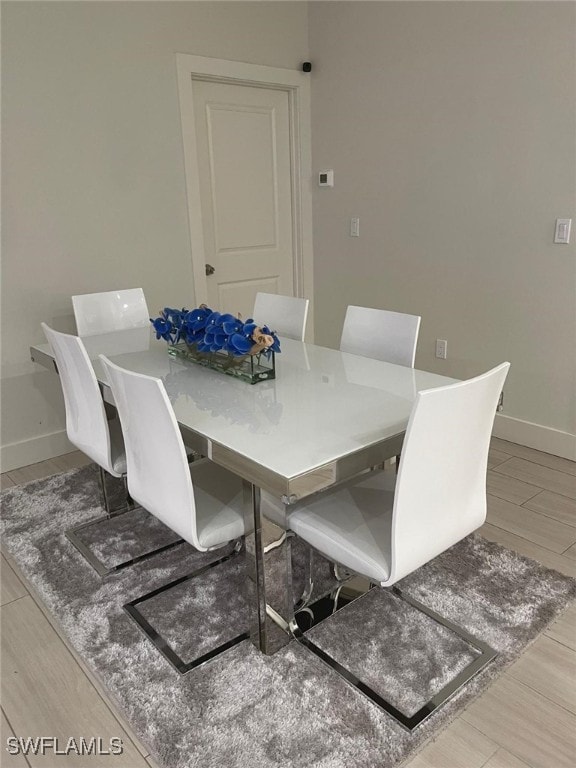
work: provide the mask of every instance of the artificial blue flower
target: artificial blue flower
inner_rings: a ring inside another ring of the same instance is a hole
[[[239,333],[235,333],[229,337],[227,349],[234,355],[243,355],[247,354],[253,345],[254,342],[243,334]]]
[[[170,332],[168,336],[164,335],[162,337],[174,344],[179,342],[183,335],[183,318],[187,310],[185,309],[180,310],[167,307],[160,313],[160,319],[162,320],[170,326]]]
[[[189,331],[187,328],[184,333],[184,338],[186,343],[191,345],[192,344],[197,344],[204,339],[204,329],[195,332],[193,331]]]
[[[204,336],[207,319],[212,314],[212,310],[205,306],[187,312],[183,317],[182,326],[183,324],[183,333],[186,343],[191,344],[197,343],[202,340]]]
[[[244,323],[239,319],[235,317],[230,314],[222,315],[222,326],[226,334],[230,336],[236,333],[240,333],[243,331]]]
[[[248,336],[251,337],[254,331],[258,326],[257,325],[254,321],[250,319],[244,325],[243,329],[243,333]]]
[[[212,311],[210,315],[207,318],[205,327],[207,332],[211,331],[215,325],[217,325],[219,320],[222,314],[216,311]]]
[[[229,314],[222,314],[218,312],[214,312],[207,318],[206,331],[204,337],[204,344],[210,347],[212,352],[220,351],[226,347],[229,336],[225,329],[226,324],[229,326],[234,324],[234,317]]]
[[[267,335],[271,336],[274,340],[274,342],[265,352],[269,358],[270,352],[281,353],[280,346],[280,342],[277,336],[275,331],[271,331],[268,326],[262,326],[262,332]]]
[[[156,339],[162,338],[167,341],[172,342],[172,325],[169,320],[168,320],[163,317],[159,317],[156,319],[149,318],[152,324],[156,333]]]
[[[217,325],[212,332],[207,332],[204,336],[203,343],[210,347],[211,351],[215,352],[224,348],[228,338],[221,328],[220,329]]]
[[[208,318],[213,312],[210,308],[203,306],[187,312],[183,319],[183,322],[188,332],[195,333],[205,330]]]
[[[186,310],[181,310],[169,308],[165,308],[162,314],[166,320],[172,323],[173,329],[177,331],[182,329],[183,315]]]

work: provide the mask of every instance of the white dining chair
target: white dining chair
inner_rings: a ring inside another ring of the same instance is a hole
[[[149,313],[144,293],[142,288],[119,290],[71,296],[72,300],[78,336],[86,336],[139,327],[149,326]]]
[[[84,542],[81,535],[84,529],[134,508],[134,504],[126,489],[126,503],[118,509],[112,509],[108,491],[106,474],[123,479],[126,488],[126,453],[119,418],[108,420],[98,382],[91,362],[80,337],[59,332],[51,328],[45,323],[40,323],[54,355],[64,396],[67,436],[71,443],[97,464],[105,516],[91,520],[65,532],[67,537],[102,577],[116,571],[169,547],[162,547],[139,557],[107,567]]]
[[[340,344],[340,351],[350,353],[410,367],[414,367],[415,356],[421,317],[392,311],[355,306],[349,305],[347,309]]]
[[[71,443],[84,453],[98,465],[102,479],[104,470],[117,479],[126,475],[126,460],[123,439],[118,418],[108,422],[100,389],[90,360],[83,343],[79,337],[56,331],[42,321],[41,326],[53,352],[56,362],[63,393],[65,406],[67,436]],[[105,508],[107,513],[111,511],[104,481],[103,486]]]
[[[239,552],[244,531],[243,500],[243,485],[240,477],[204,458],[188,465],[185,448],[175,415],[163,383],[160,379],[124,369],[101,355],[124,431],[128,476],[128,488],[132,498],[199,551],[205,552],[219,549],[234,542],[232,551],[186,577],[191,578],[227,560]],[[184,661],[150,625],[137,606],[148,599],[181,583],[184,579],[180,578],[125,604],[124,608],[158,649],[180,673],[186,672],[247,637],[248,633],[243,633],[206,654],[190,662]]]
[[[282,338],[282,336],[300,341],[304,341],[309,304],[309,300],[303,298],[258,292],[255,299],[253,314],[254,321],[267,326]]]
[[[286,508],[288,528],[328,559],[382,587],[390,587],[480,527],[486,519],[486,477],[489,443],[498,401],[509,369],[507,362],[473,379],[418,393],[408,422],[399,471],[382,471],[366,475]],[[412,605],[462,637],[480,652],[476,659],[416,713],[406,716],[346,669],[345,677],[410,730],[418,725],[497,655],[493,649],[395,587],[394,591]],[[295,620],[292,625],[295,636],[311,650],[337,669],[338,665],[306,636]],[[306,621],[314,609],[313,604],[307,608]]]

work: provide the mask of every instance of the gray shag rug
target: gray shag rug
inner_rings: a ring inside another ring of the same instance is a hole
[[[78,651],[163,768],[391,768],[408,759],[509,665],[576,597],[576,582],[474,534],[402,581],[403,590],[496,648],[499,657],[411,734],[340,677],[295,640],[270,658],[262,655],[247,640],[181,677],[149,642],[123,610],[121,605],[219,558],[220,553],[201,554],[184,544],[101,580],[66,538],[63,531],[101,515],[96,470],[92,465],[4,491],[2,495],[3,543]],[[470,647],[386,591],[374,589],[310,631],[310,638],[409,715],[471,660]],[[241,555],[141,605],[142,613],[187,661],[245,630],[243,559]],[[121,556],[141,554],[154,540],[170,541],[170,533],[141,509],[86,532],[90,545],[112,564]],[[299,545],[293,551],[295,579],[302,583],[307,552]],[[328,564],[317,559],[318,579],[326,588]]]

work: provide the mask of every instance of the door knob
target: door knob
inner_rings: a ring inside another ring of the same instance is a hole
[[[216,270],[215,269],[212,265],[208,264],[205,264],[205,272],[206,276],[209,276],[215,273]]]

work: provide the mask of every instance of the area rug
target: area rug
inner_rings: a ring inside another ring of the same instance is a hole
[[[101,580],[66,538],[63,531],[100,515],[96,470],[90,466],[10,489],[2,493],[2,528],[4,545],[70,640],[162,768],[391,768],[404,762],[463,709],[553,621],[576,596],[575,581],[474,534],[402,581],[403,590],[494,647],[500,655],[412,734],[408,732],[295,640],[270,658],[260,654],[247,640],[181,677],[153,646],[123,610],[122,605],[219,557],[220,553],[201,554],[184,544]],[[418,707],[470,660],[470,649],[426,618],[398,604],[388,591],[374,589],[314,629],[314,639],[341,663],[368,677],[370,684],[407,711]],[[189,658],[245,630],[243,559],[241,555],[141,605],[146,617],[183,657]],[[140,511],[131,518],[112,520],[110,529],[91,533],[91,545],[112,562],[150,544],[157,524]],[[296,545],[293,554],[296,579],[303,583],[307,553]],[[326,563],[318,562],[322,582],[329,571]]]

